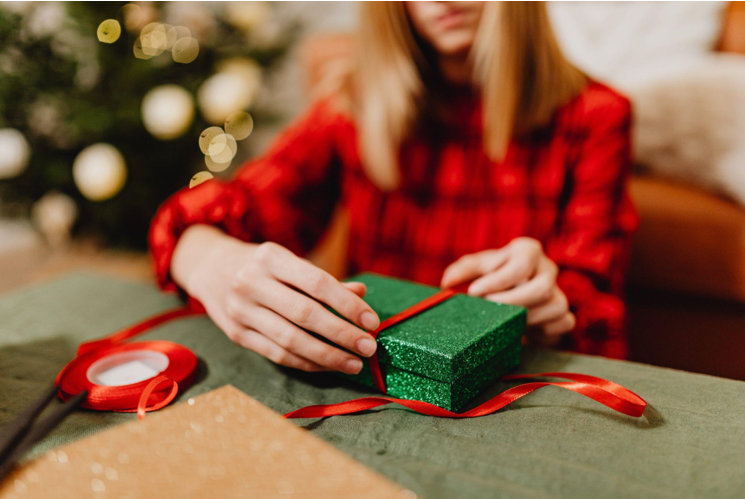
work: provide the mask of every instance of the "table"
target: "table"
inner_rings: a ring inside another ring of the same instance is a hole
[[[519,372],[571,371],[595,375],[616,381],[643,396],[651,405],[641,420],[623,416],[577,394],[553,388],[539,390],[494,415],[468,420],[433,419],[393,406],[358,415],[296,422],[350,455],[425,498],[564,497],[741,497],[745,494],[745,383],[602,358],[538,350],[525,350]],[[45,387],[74,353],[78,343],[115,331],[138,320],[179,304],[177,297],[161,294],[152,286],[87,274],[73,274],[45,285],[18,291],[0,300],[0,425],[6,422]],[[176,321],[147,334],[146,338],[171,340],[190,347],[200,358],[200,373],[195,384],[180,395],[179,401],[230,383],[278,412],[284,412],[311,404],[339,402],[369,393],[324,374],[304,374],[276,366],[257,355],[233,345],[205,316]],[[30,456],[136,417],[132,415],[79,410],[35,448]],[[500,392],[511,384],[497,383],[486,397]]]

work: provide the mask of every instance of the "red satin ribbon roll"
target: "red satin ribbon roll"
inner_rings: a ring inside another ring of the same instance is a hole
[[[143,418],[146,412],[157,410],[169,404],[177,394],[180,387],[188,386],[193,380],[196,372],[197,358],[188,348],[169,341],[147,341],[128,343],[123,342],[170,320],[204,313],[199,310],[188,308],[179,308],[159,314],[101,339],[82,344],[78,349],[78,356],[59,372],[56,380],[59,390],[58,396],[63,400],[68,400],[85,389],[90,393],[81,406],[88,409],[119,412],[137,412],[139,418]],[[94,383],[90,378],[91,368],[109,359],[123,355],[136,360],[138,356],[152,356],[152,354],[166,356],[168,365],[155,376],[135,383],[118,386],[106,386]]]

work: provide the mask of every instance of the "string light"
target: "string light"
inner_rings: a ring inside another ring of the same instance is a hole
[[[121,34],[121,25],[116,19],[107,19],[98,26],[97,35],[98,40],[103,43],[111,44],[117,41]]]
[[[248,137],[251,133],[254,127],[253,118],[247,112],[235,112],[228,116],[225,122],[224,128],[226,133],[232,135],[237,140],[242,140]]]
[[[237,143],[234,137],[228,134],[222,133],[214,138],[210,143],[208,150],[208,156],[216,163],[220,164],[229,163],[235,155],[237,151]]]
[[[86,148],[78,154],[73,163],[73,179],[79,191],[87,198],[92,201],[103,201],[109,199],[118,193],[126,183],[127,171],[125,161],[118,149],[108,143],[97,143]]]
[[[159,55],[165,51],[167,46],[167,39],[165,27],[159,23],[149,23],[142,31],[140,37],[143,53],[152,57]]]
[[[201,171],[194,175],[191,179],[189,183],[189,187],[190,189],[195,187],[210,179],[215,178],[210,172],[206,171]]]
[[[208,169],[213,172],[222,172],[230,166],[237,152],[237,140],[242,140],[248,137],[252,131],[254,125],[253,118],[247,113],[240,111],[229,115],[225,122],[225,129],[215,126],[207,128],[200,134],[199,141],[200,150],[205,154],[205,163]]]
[[[176,40],[172,49],[172,55],[174,62],[185,64],[187,64],[195,60],[199,53],[199,42],[194,38],[189,36]]]
[[[232,158],[226,162],[222,163],[216,162],[211,156],[207,155],[205,157],[205,163],[211,172],[221,172],[225,170],[230,166],[232,162]]]
[[[209,146],[213,139],[224,132],[220,127],[213,126],[206,129],[200,134],[199,141],[199,146],[202,153],[206,155],[209,154]]]
[[[166,51],[171,51],[174,62],[185,64],[195,61],[200,49],[198,40],[192,37],[189,28],[182,26],[177,26],[156,22],[151,22],[142,29],[139,37],[134,41],[133,52],[137,58],[146,60],[159,55]]]
[[[133,48],[133,52],[136,58],[146,60],[150,59],[152,56],[148,55],[143,51],[142,40],[139,38],[137,38],[134,43]]]
[[[191,94],[181,86],[173,84],[168,84],[155,87],[147,92],[142,102],[141,111],[143,123],[148,131],[154,136],[162,140],[172,140],[182,135],[192,123],[194,114],[194,106]]]
[[[135,4],[126,4],[120,9],[120,13],[125,25],[126,29],[131,32],[134,31],[142,25],[145,17],[141,7]]]
[[[11,128],[0,128],[0,150],[3,154],[0,154],[0,179],[12,178],[22,174],[28,163],[31,152],[30,146],[24,135],[18,130]]]

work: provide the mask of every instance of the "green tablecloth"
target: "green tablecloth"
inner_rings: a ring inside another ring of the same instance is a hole
[[[613,379],[643,396],[651,405],[642,419],[625,417],[577,394],[554,388],[541,389],[494,415],[474,419],[458,420],[428,418],[395,406],[360,415],[297,422],[320,437],[425,498],[564,497],[745,497],[745,383],[625,362],[617,362],[594,357],[530,350],[524,353],[520,372],[573,371]],[[50,383],[58,371],[74,354],[78,343],[101,336],[179,303],[175,297],[161,295],[154,287],[85,274],[76,274],[43,286],[24,290],[0,300],[0,425],[5,422]],[[365,393],[326,375],[307,375],[279,368],[257,355],[235,346],[205,317],[182,319],[147,334],[145,338],[168,339],[190,347],[202,359],[199,380],[181,395],[181,400],[230,383],[277,411],[284,412],[311,404],[339,402]],[[131,414],[78,411],[34,450],[33,455],[135,417]],[[512,385],[494,385],[492,395]]]

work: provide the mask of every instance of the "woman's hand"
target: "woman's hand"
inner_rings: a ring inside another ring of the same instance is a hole
[[[377,314],[361,298],[366,291],[362,283],[341,283],[330,275],[283,247],[273,243],[249,244],[230,237],[212,227],[195,226],[188,229],[179,240],[171,265],[172,274],[178,283],[205,306],[208,314],[232,341],[279,364],[308,371],[336,370],[355,375],[362,367],[362,361],[356,356],[322,342],[300,328],[310,330],[357,354],[368,357],[376,351],[376,341],[360,327],[371,331],[379,326]],[[358,326],[353,325],[330,312],[322,304],[329,306]]]
[[[555,344],[562,335],[572,330],[575,325],[575,316],[569,311],[567,298],[556,284],[558,269],[555,263],[545,256],[540,242],[530,238],[522,237],[515,239],[501,249],[489,250],[464,256],[452,264],[445,270],[441,284],[443,288],[450,287],[473,280],[468,289],[468,294],[485,298],[492,301],[524,306],[528,309],[527,324],[539,331],[538,341],[544,344]]]

